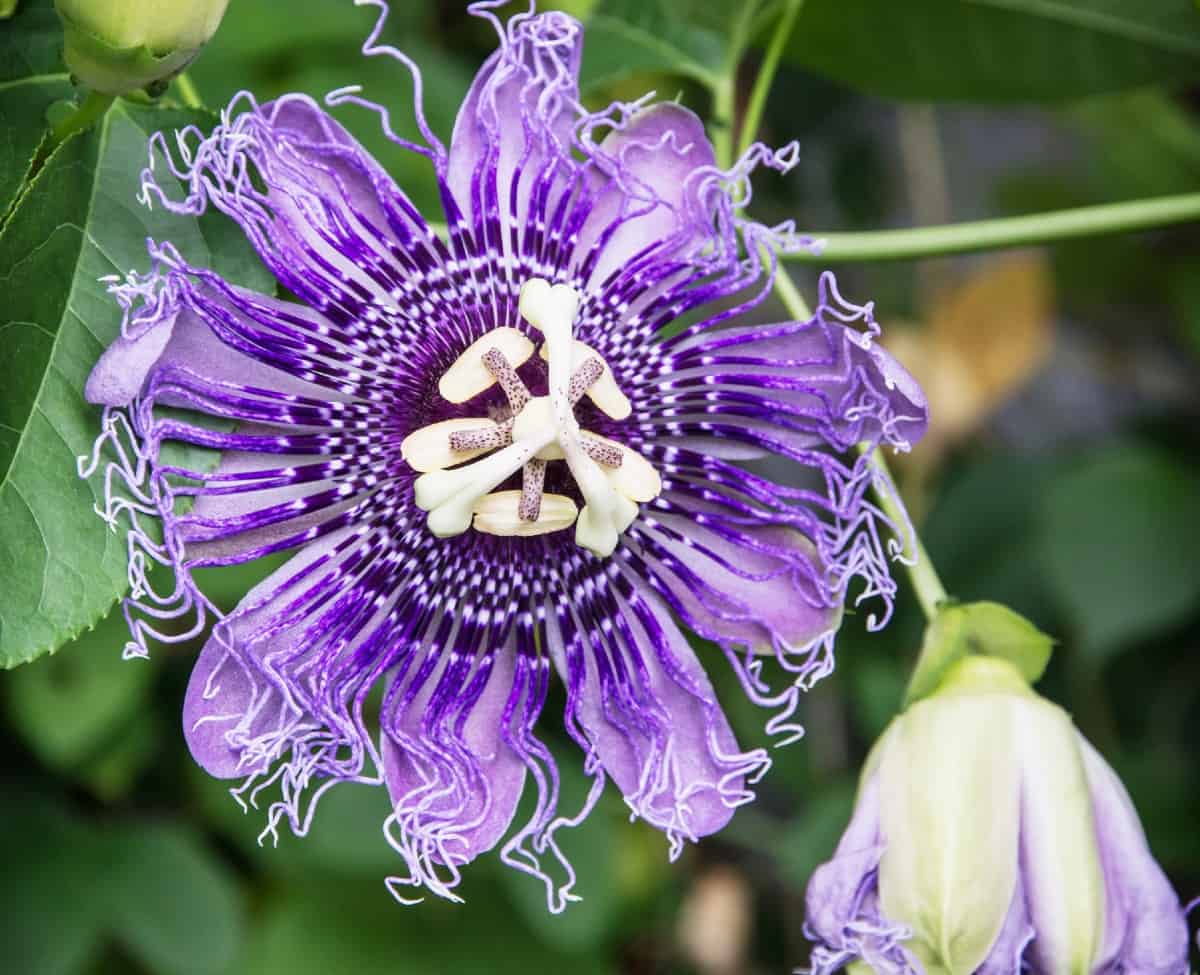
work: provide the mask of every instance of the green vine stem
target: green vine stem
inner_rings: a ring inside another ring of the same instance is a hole
[[[1200,192],[1084,207],[1031,215],[910,229],[811,235],[825,242],[820,254],[804,251],[787,255],[787,260],[825,264],[844,262],[904,260],[1049,243],[1083,237],[1143,230],[1200,220]]]
[[[793,29],[804,0],[785,0],[783,10],[757,74],[741,124],[736,157],[741,157],[753,142],[757,135],[766,103],[784,47]]]
[[[735,130],[737,70],[752,33],[756,4],[748,0],[743,6],[731,29],[727,53],[721,68],[709,82],[713,100],[710,127],[710,134],[716,160],[719,166],[726,169],[732,165]]]
[[[182,72],[175,79],[174,83],[180,99],[186,108],[201,109],[205,106],[195,84],[186,72]]]
[[[948,600],[948,594],[914,525],[909,538],[909,550],[904,553],[906,570],[918,602],[927,620],[932,621],[937,614],[939,606]],[[882,449],[877,447],[868,450],[865,445],[860,445],[859,450],[866,456],[874,474],[872,482],[877,501],[898,532],[903,532],[903,526],[911,524],[899,498],[897,490]]]
[[[26,185],[36,176],[56,149],[72,136],[85,130],[103,117],[115,100],[116,96],[102,94],[94,91],[89,91],[82,102],[71,110],[66,105],[56,106],[66,109],[66,114],[51,123],[48,131],[43,137],[31,161],[25,181]],[[0,214],[0,227],[6,222],[16,202],[14,198],[7,211]]]
[[[907,571],[920,604],[927,618],[932,620],[940,603],[946,600],[947,594],[916,531],[912,527],[904,555]],[[869,453],[868,462],[872,467],[874,493],[881,508],[900,533],[911,523],[901,504],[884,455],[878,448]],[[749,104],[752,110],[756,103],[760,113],[778,63],[778,55],[771,57],[771,51],[780,51],[790,32],[803,0],[786,0],[786,5],[776,27],[754,88],[763,92],[759,97],[752,96]],[[805,299],[786,270],[778,266],[774,280],[774,291],[794,320],[807,321],[813,316]],[[718,165],[727,166],[732,162],[732,141],[719,142],[714,138]],[[757,116],[748,116],[742,127],[742,141],[752,140],[758,123]],[[714,136],[728,135],[733,131],[729,125],[717,126]],[[727,88],[732,91],[736,65],[726,73]],[[770,255],[763,253],[762,260],[769,263]],[[732,93],[728,105],[732,109]]]
[[[83,101],[75,110],[58,121],[51,127],[49,144],[44,155],[48,156],[53,150],[71,136],[88,128],[104,115],[116,97],[90,90]]]

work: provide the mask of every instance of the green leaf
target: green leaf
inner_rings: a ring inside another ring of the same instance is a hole
[[[791,60],[819,73],[865,91],[896,98],[998,102],[1068,99],[1153,84],[1182,84],[1200,77],[1200,14],[1190,0],[906,0],[806,0],[786,54]]]
[[[777,835],[765,830],[763,839],[771,835],[773,843],[762,842],[757,847],[767,858],[778,859],[785,878],[799,886],[805,885],[815,869],[830,858],[853,813],[855,786],[852,779],[839,779],[814,792],[794,818]]]
[[[947,482],[922,534],[933,559],[950,592],[962,600],[992,599],[1010,606],[1031,619],[1047,623],[1053,619],[1053,605],[1040,563],[1037,512],[1053,473],[1054,457],[1003,452],[974,459]]]
[[[267,975],[327,975],[331,972],[347,972],[356,975],[439,975],[450,972],[526,975],[530,972],[572,971],[573,975],[596,975],[605,970],[600,960],[592,955],[567,955],[537,941],[524,926],[514,921],[500,892],[479,883],[476,871],[463,905],[452,905],[433,897],[415,906],[399,907],[381,883],[366,885],[325,880],[319,885],[292,884],[281,897],[268,904],[246,956],[231,971]]]
[[[72,90],[65,76],[45,75],[16,82],[0,83],[0,228],[26,181],[34,155],[46,134],[46,113],[52,104],[69,96]]]
[[[46,113],[51,104],[70,95],[73,91],[62,58],[62,31],[61,24],[50,0],[25,0],[17,14],[0,29],[0,228],[29,173],[30,164],[46,130]]]
[[[149,970],[162,975],[215,975],[226,970],[240,949],[243,930],[241,899],[234,879],[193,834],[176,825],[138,825],[113,836],[110,867],[105,883],[111,904],[111,923],[116,936]]]
[[[1082,651],[1100,661],[1129,645],[1179,623],[1200,605],[1200,577],[1194,572],[1200,547],[1200,475],[1165,453],[1143,446],[1124,445],[1092,453],[1051,485],[1042,505],[1044,559],[1051,586],[1061,605],[1079,629]]]
[[[964,638],[967,654],[982,655],[1006,660],[1014,665],[1028,684],[1033,685],[1041,678],[1048,664],[1055,641],[1024,618],[1007,607],[995,602],[978,602],[957,607],[965,616]]]
[[[588,19],[580,81],[581,88],[586,91],[609,85],[637,74],[667,74],[690,78],[712,88],[719,82],[719,72],[724,56],[725,45],[720,34],[682,19],[672,9],[670,0],[599,0]]]
[[[866,741],[876,740],[896,714],[898,703],[903,699],[908,675],[900,659],[891,657],[872,657],[862,653],[847,669],[852,683],[848,698],[856,721],[856,725]]]
[[[926,629],[917,665],[911,677],[904,701],[905,707],[933,692],[952,665],[965,656],[967,651],[964,636],[965,618],[957,606],[942,604],[936,615],[930,622]]]
[[[120,312],[99,278],[148,266],[144,239],[171,240],[193,264],[219,267],[231,281],[267,289],[273,283],[244,241],[207,223],[143,207],[135,201],[150,132],[189,123],[211,124],[205,113],[161,110],[119,102],[96,128],[67,140],[51,157],[22,197],[0,235],[0,288],[6,296],[0,326],[10,360],[0,404],[0,520],[5,526],[5,543],[0,552],[0,666],[10,667],[51,651],[95,624],[126,586],[124,537],[109,531],[92,508],[102,501],[102,477],[86,483],[76,475],[76,457],[89,453],[98,429],[98,411],[83,401],[82,390],[93,363],[119,332]]]
[[[1089,140],[1085,152],[1095,165],[1093,180],[1102,199],[1123,199],[1192,192],[1200,180],[1200,133],[1190,112],[1162,91],[1148,90],[1106,98],[1090,99],[1073,108],[1071,116]]]
[[[380,878],[398,869],[397,855],[384,837],[383,824],[392,811],[386,789],[360,784],[345,784],[330,790],[322,796],[308,834],[298,838],[284,825],[279,830],[277,842],[268,837],[260,843],[266,820],[261,808],[244,811],[230,795],[230,783],[212,778],[193,765],[188,773],[207,818],[261,869],[289,877],[308,875],[315,871],[331,875]]]
[[[65,73],[62,61],[63,33],[61,23],[51,0],[21,0],[16,13],[0,30],[0,83],[39,75]]]
[[[0,932],[5,969],[23,975],[71,975],[80,971],[106,935],[113,936],[142,964],[137,970],[164,975],[216,975],[227,970],[241,948],[244,923],[241,899],[233,878],[192,832],[175,825],[124,822],[113,829],[102,829],[73,815],[58,801],[9,788],[0,797],[0,852],[6,880],[0,887]]]
[[[108,750],[115,737],[130,723],[134,714],[146,706],[156,665],[146,660],[122,661],[121,650],[128,638],[123,613],[114,610],[94,629],[79,637],[40,667],[20,669],[4,678],[10,718],[16,730],[40,759],[53,769],[70,772],[82,768]]]

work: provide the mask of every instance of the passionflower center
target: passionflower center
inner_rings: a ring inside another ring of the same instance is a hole
[[[609,417],[620,421],[631,414],[631,406],[602,356],[572,335],[580,298],[571,287],[534,278],[521,288],[520,314],[545,338],[540,353],[548,365],[547,394],[534,397],[516,371],[534,353],[534,345],[518,328],[494,328],[465,350],[439,380],[439,394],[452,403],[464,403],[496,384],[508,398],[509,417],[503,420],[463,417],[435,423],[411,433],[402,444],[402,457],[422,475],[414,482],[415,503],[428,513],[427,525],[437,537],[451,537],[471,529],[495,535],[530,536],[576,527],[575,542],[600,556],[611,555],[621,534],[637,516],[639,503],[649,502],[661,492],[661,478],[645,458],[628,447],[580,428],[573,409],[585,395]],[[580,512],[571,497],[543,492],[547,463],[564,460],[585,502]],[[495,491],[499,485],[521,470],[522,489]]]

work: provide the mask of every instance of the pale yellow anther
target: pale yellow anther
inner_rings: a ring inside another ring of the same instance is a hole
[[[602,356],[586,343],[576,340],[572,344],[572,355],[571,368],[572,372],[589,358],[597,358],[605,365],[601,375],[588,390],[586,396],[605,414],[616,420],[626,419],[632,413],[632,404],[618,386],[611,370]],[[544,343],[539,350],[540,357],[544,360],[548,360],[548,346]]]
[[[439,392],[448,402],[463,403],[494,385],[496,380],[483,362],[483,355],[491,349],[497,349],[513,368],[517,368],[532,356],[534,349],[533,343],[518,329],[511,327],[500,327],[484,335],[469,346],[455,361],[439,380]]]
[[[405,438],[401,445],[402,458],[418,472],[428,472],[444,469],[470,460],[495,448],[491,447],[457,451],[450,448],[450,434],[471,430],[496,429],[498,425],[492,419],[467,417],[446,420],[420,428]]]
[[[614,468],[602,468],[614,488],[625,497],[637,503],[647,503],[657,497],[662,491],[662,482],[659,473],[647,459],[639,453],[613,440],[590,433],[586,433],[586,437],[621,450],[622,464]]]
[[[491,493],[478,500],[474,507],[475,516],[473,527],[477,530],[491,535],[526,537],[544,534],[565,529],[575,522],[577,511],[574,501],[568,497],[556,494],[542,494],[539,517],[536,521],[526,521],[521,519],[518,512],[522,494],[518,489]]]

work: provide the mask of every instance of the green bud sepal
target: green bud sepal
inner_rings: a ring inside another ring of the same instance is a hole
[[[65,39],[64,57],[71,73],[92,89],[107,94],[124,94],[160,81],[167,81],[185,68],[199,53],[199,48],[173,51],[158,57],[143,45],[127,48],[120,48],[72,25],[64,17]]]
[[[135,0],[56,0],[56,8],[64,28],[64,57],[70,71],[88,88],[108,95],[120,95],[151,86],[159,88],[183,70],[197,56],[216,30],[224,13],[228,0],[180,0],[173,4],[139,2]]]
[[[905,695],[905,707],[931,694],[939,687],[954,664],[968,656],[985,656],[1009,661],[1030,686],[1040,679],[1048,663],[1055,641],[1023,617],[1001,604],[985,601],[973,603],[942,602],[935,617],[926,628],[919,659]]]

